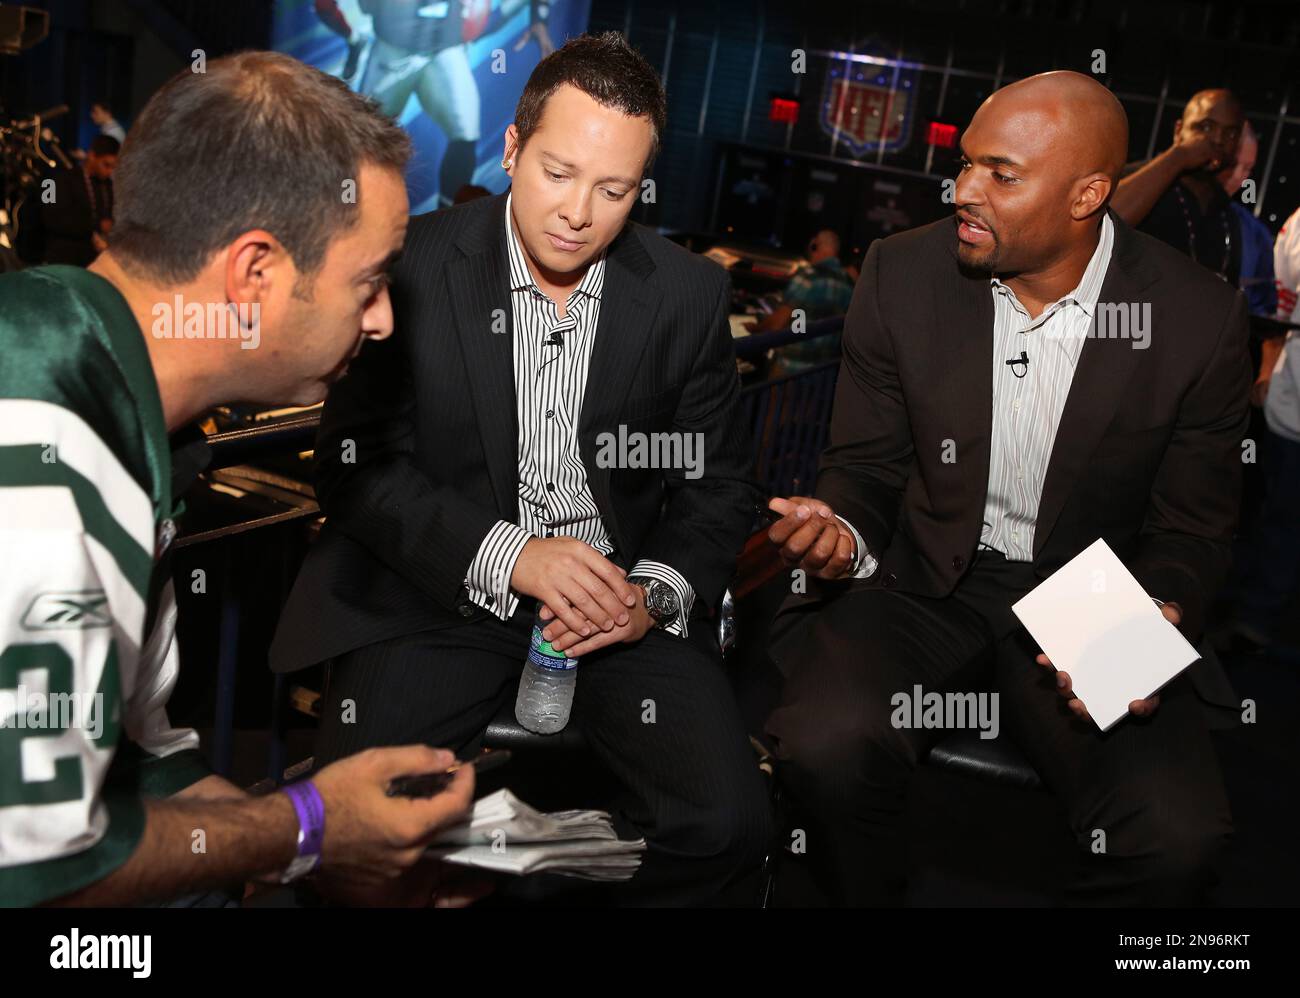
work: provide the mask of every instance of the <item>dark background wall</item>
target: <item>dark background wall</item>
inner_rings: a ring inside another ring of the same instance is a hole
[[[808,0],[592,0],[590,30],[623,30],[664,75],[670,100],[669,128],[654,173],[656,202],[638,207],[640,219],[669,229],[728,231],[738,238],[798,248],[819,225],[830,224],[853,244],[945,213],[940,184],[955,173],[955,149],[927,144],[928,125],[935,121],[962,128],[987,93],[1016,78],[1055,68],[1091,69],[1096,49],[1105,52],[1106,72],[1096,74],[1124,100],[1131,123],[1130,159],[1144,159],[1170,144],[1174,122],[1188,96],[1206,86],[1229,85],[1240,94],[1260,138],[1256,211],[1275,231],[1300,201],[1300,5],[1291,0],[1142,0],[900,0],[841,3]],[[126,126],[151,93],[201,47],[209,57],[268,43],[274,5],[266,0],[26,0],[51,12],[51,38],[18,57],[0,58],[0,103],[21,114],[66,101],[72,112],[53,125],[66,146],[84,146],[96,131],[88,116],[92,100],[106,100]],[[894,149],[861,152],[821,124],[829,83],[843,73],[892,91],[907,120]],[[773,96],[799,101],[796,122],[768,120]],[[794,49],[806,52],[806,72],[791,72]]]
[[[1293,2],[1184,2],[1176,0],[897,0],[845,4],[780,0],[592,0],[591,30],[620,29],[663,72],[670,100],[669,131],[655,172],[657,203],[644,209],[644,219],[673,229],[707,228],[722,201],[718,227],[735,226],[743,236],[799,246],[819,220],[857,239],[886,232],[891,199],[913,225],[925,220],[919,201],[941,215],[940,182],[955,173],[955,151],[926,145],[926,127],[932,119],[962,127],[991,90],[1015,79],[1051,69],[1090,71],[1096,48],[1104,51],[1107,71],[1096,75],[1121,97],[1131,121],[1130,159],[1144,159],[1170,145],[1174,123],[1189,95],[1207,86],[1231,86],[1241,96],[1262,143],[1256,172],[1259,216],[1276,231],[1300,200],[1300,97],[1296,92],[1300,5]],[[911,117],[910,137],[896,150],[857,155],[817,124],[828,72],[848,70],[892,79],[896,70]],[[776,155],[773,166],[795,176],[769,200],[727,199],[728,190],[748,174],[729,166],[722,184],[718,169],[731,143]],[[768,120],[772,96],[797,97],[801,105],[795,125]],[[791,72],[793,49],[807,51],[807,73]],[[815,191],[824,205],[820,213],[807,211],[809,194]],[[861,225],[860,219],[874,211],[886,225]],[[753,224],[755,213],[771,223],[766,234]]]

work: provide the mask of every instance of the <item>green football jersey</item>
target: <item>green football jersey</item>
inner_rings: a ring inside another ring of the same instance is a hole
[[[158,561],[174,533],[168,441],[158,389],[143,334],[122,295],[104,278],[78,268],[53,266],[0,275],[0,612],[0,905],[30,905],[63,895],[102,878],[129,858],[144,829],[143,795],[167,795],[205,775],[195,731],[171,727],[164,710],[177,677],[174,592]]]

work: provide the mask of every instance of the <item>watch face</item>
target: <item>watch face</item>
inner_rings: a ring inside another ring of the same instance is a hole
[[[656,580],[652,580],[646,584],[648,611],[658,621],[662,621],[675,615],[677,611],[677,601],[675,593],[665,584]]]

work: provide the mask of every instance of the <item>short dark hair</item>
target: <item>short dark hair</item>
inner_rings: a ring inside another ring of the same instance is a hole
[[[89,152],[98,156],[119,155],[121,145],[117,139],[107,134],[101,134],[94,137],[90,143]]]
[[[574,38],[539,62],[528,79],[516,108],[515,119],[519,148],[523,146],[540,124],[547,99],[560,87],[567,84],[575,87],[602,105],[635,117],[648,116],[653,128],[652,146],[646,165],[647,170],[657,154],[666,122],[666,97],[660,77],[646,59],[619,32],[609,31],[598,35],[586,35]]]
[[[343,182],[356,180],[363,163],[403,170],[411,155],[410,138],[370,100],[353,92],[340,80],[280,53],[252,51],[212,60],[203,72],[182,71],[151,97],[129,132],[115,175],[115,223],[107,243],[125,265],[169,284],[191,280],[217,251],[250,229],[266,229],[280,241],[303,275],[317,272],[331,238],[358,223],[355,204],[345,203]]]

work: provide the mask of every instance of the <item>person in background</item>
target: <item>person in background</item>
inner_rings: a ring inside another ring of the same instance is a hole
[[[101,102],[94,102],[91,107],[91,119],[99,127],[101,134],[112,138],[120,144],[125,142],[126,133],[123,127],[115,118],[107,106]]]
[[[53,173],[55,198],[47,203],[42,199],[35,216],[38,232],[33,236],[31,252],[36,262],[86,267],[106,245],[105,240],[112,228],[113,210],[113,174],[117,165],[120,146],[118,140],[107,135],[94,137],[84,163]]]
[[[813,236],[806,249],[807,262],[802,264],[787,284],[782,294],[782,303],[769,315],[747,327],[753,334],[789,329],[797,317],[796,310],[801,310],[800,318],[805,323],[846,314],[853,295],[854,283],[839,260],[840,239],[832,229],[822,229]],[[786,374],[805,369],[835,358],[839,350],[839,333],[815,338],[805,343],[795,343],[778,350],[772,373]]]
[[[1241,261],[1239,285],[1246,297],[1251,314],[1271,317],[1277,309],[1277,293],[1275,285],[1273,236],[1267,226],[1236,197],[1250,177],[1257,159],[1259,145],[1256,133],[1248,121],[1243,123],[1242,131],[1233,166],[1220,172],[1219,179],[1230,200],[1230,207],[1236,217],[1241,237]]]
[[[1126,165],[1112,200],[1112,209],[1128,224],[1178,249],[1235,285],[1240,274],[1241,240],[1238,221],[1217,174],[1233,166],[1244,120],[1239,100],[1226,88],[1200,91],[1191,98],[1174,127],[1174,144],[1146,163]]]
[[[1252,315],[1272,317],[1277,308],[1277,291],[1275,286],[1273,234],[1237,196],[1250,176],[1257,159],[1259,144],[1256,134],[1248,122],[1244,121],[1233,165],[1221,171],[1216,177],[1229,198],[1229,205],[1240,236],[1240,265],[1238,285],[1242,290]],[[1251,410],[1247,436],[1257,440],[1269,433],[1260,410],[1280,339],[1261,342],[1252,337],[1249,345],[1252,365],[1260,372],[1250,390]],[[1266,471],[1262,464],[1248,464],[1244,470],[1240,530],[1243,535],[1248,533],[1263,499]]]
[[[1300,353],[1294,330],[1282,338],[1265,340],[1260,373],[1255,388],[1263,407],[1267,430],[1259,449],[1265,484],[1263,501],[1257,517],[1247,566],[1243,572],[1236,612],[1229,627],[1230,645],[1245,651],[1261,651],[1274,643],[1279,617],[1300,586]],[[1300,285],[1300,209],[1291,215],[1279,233],[1274,253],[1278,300],[1277,318],[1289,322],[1300,321],[1296,290]]]

